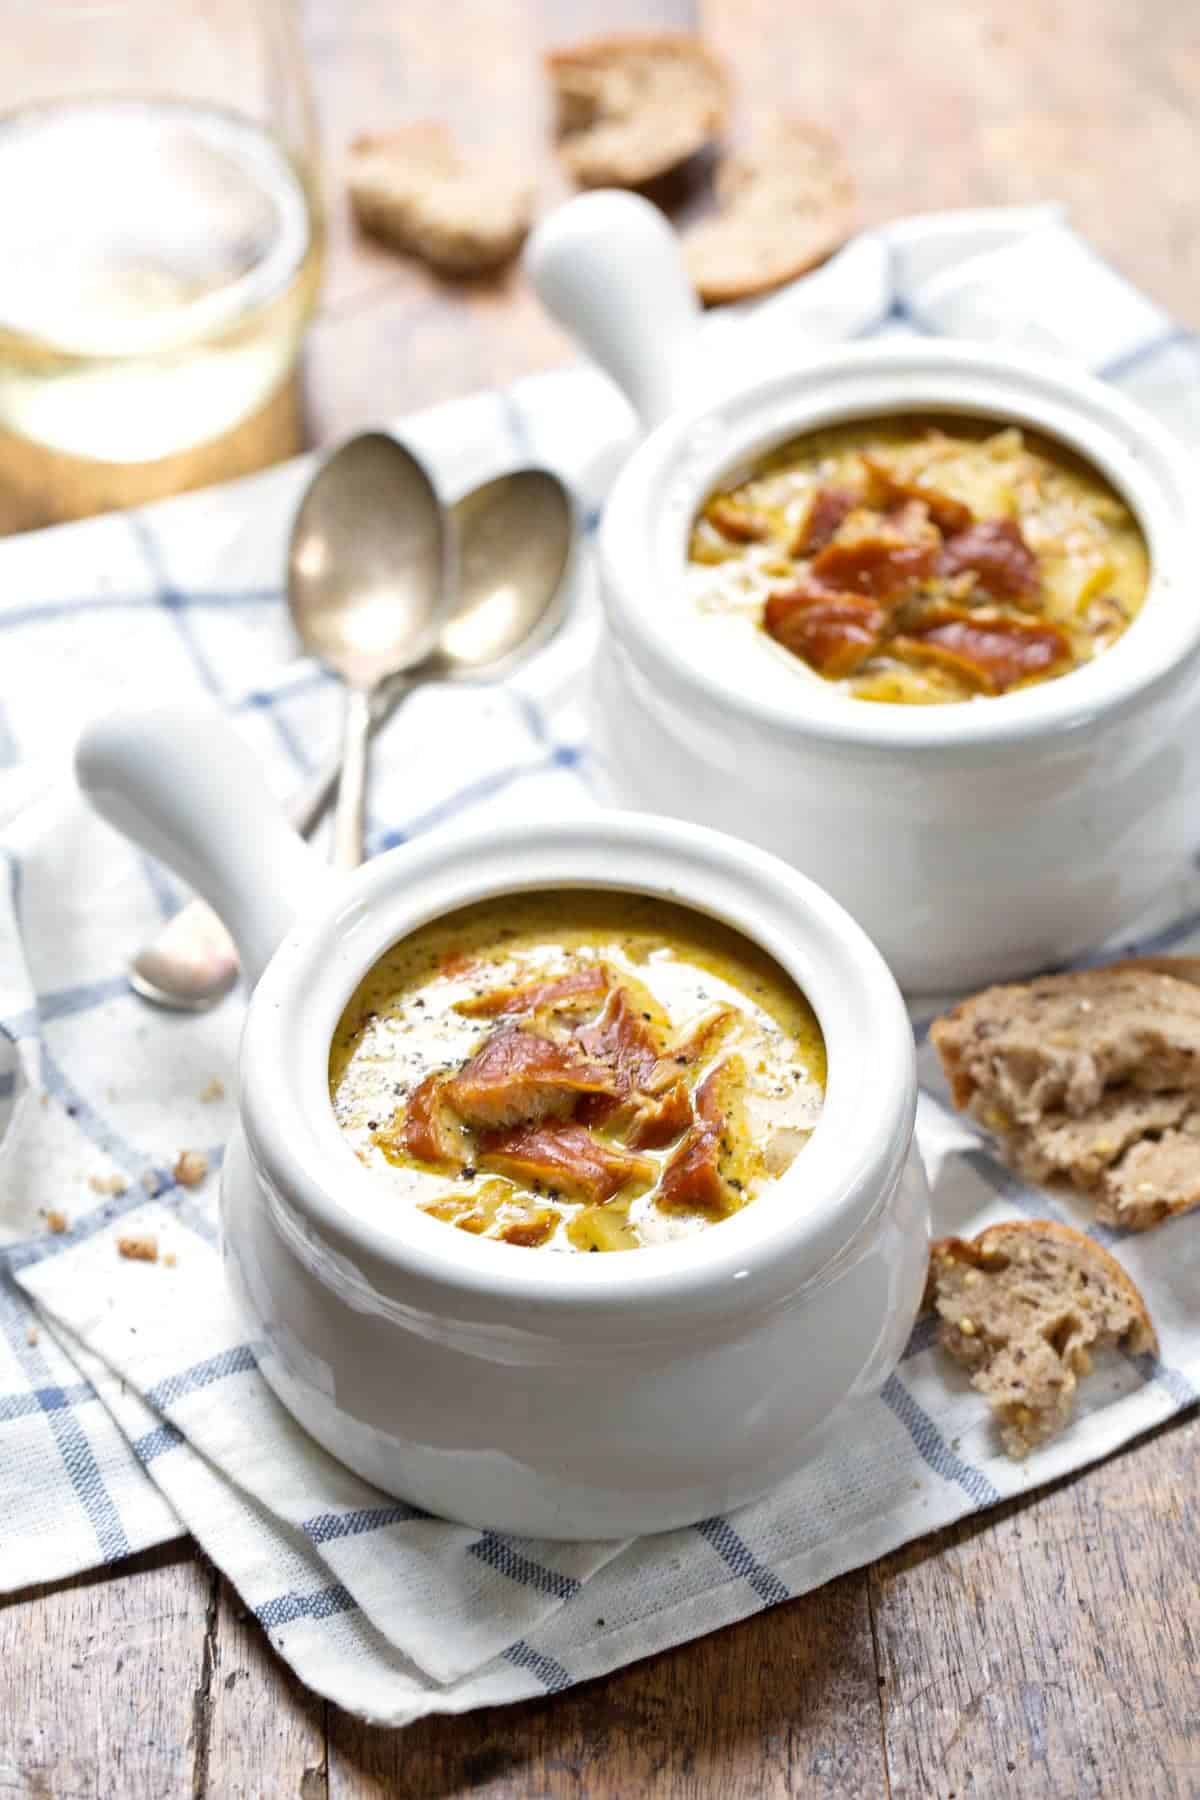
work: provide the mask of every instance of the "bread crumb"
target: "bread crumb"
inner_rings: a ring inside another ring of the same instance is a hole
[[[179,1184],[186,1187],[196,1186],[204,1180],[208,1172],[208,1164],[206,1156],[200,1152],[192,1150],[184,1150],[179,1153],[172,1171],[173,1179]]]
[[[128,1190],[129,1181],[118,1173],[106,1176],[92,1175],[88,1177],[88,1184],[96,1193],[114,1196],[123,1194]]]
[[[162,1260],[164,1265],[169,1268],[174,1268],[177,1263],[177,1257],[174,1251],[165,1252]]]
[[[117,1249],[120,1256],[128,1260],[156,1263],[158,1259],[158,1243],[156,1237],[149,1234],[132,1236],[122,1236],[117,1239]]]
[[[25,1336],[26,1344],[31,1348],[37,1346],[39,1339],[39,1334],[36,1325],[31,1324],[27,1328]]]
[[[198,1097],[202,1103],[211,1103],[224,1099],[226,1090],[223,1082],[218,1076],[212,1076]]]
[[[69,1229],[66,1215],[59,1209],[50,1209],[46,1215],[46,1222],[48,1230],[53,1234],[59,1235],[64,1233]]]
[[[141,1184],[148,1194],[155,1197],[160,1191],[161,1184],[158,1173],[153,1169],[146,1169],[141,1176]]]

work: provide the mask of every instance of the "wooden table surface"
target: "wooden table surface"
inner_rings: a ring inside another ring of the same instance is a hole
[[[366,1727],[302,1691],[216,1573],[184,1541],[104,1573],[16,1595],[0,1611],[0,1794],[71,1800],[154,1797],[543,1796],[938,1796],[1200,1796],[1200,1511],[1195,1474],[1200,1438],[1194,1413],[1082,1476],[919,1543],[812,1595],[553,1699],[392,1732]],[[859,0],[801,7],[792,0],[705,0],[703,26],[739,75],[744,105],[778,99],[840,130],[855,162],[868,220],[930,208],[1056,197],[1097,246],[1186,323],[1200,316],[1200,12],[1182,0],[917,0],[902,10]],[[352,133],[407,117],[448,116],[478,143],[500,141],[537,159],[547,198],[563,191],[546,153],[537,50],[618,13],[574,0],[309,1],[309,40],[331,165]],[[569,351],[515,275],[458,291],[354,238],[336,191],[331,267],[307,362],[310,417],[317,440],[567,358]]]

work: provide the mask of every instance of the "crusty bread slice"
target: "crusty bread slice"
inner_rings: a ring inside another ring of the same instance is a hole
[[[855,185],[839,145],[830,134],[804,121],[783,117],[774,119],[748,148],[729,157],[718,172],[715,186],[720,209],[713,218],[703,221],[685,235],[684,246],[689,274],[701,298],[708,303],[734,301],[763,293],[803,274],[827,258],[849,237],[855,222]]]
[[[1078,1119],[1097,1107],[1106,1088],[1123,1083],[1147,1092],[1182,1090],[1200,1093],[1200,987],[1156,968],[1116,964],[984,990],[932,1024],[931,1032],[958,1107],[969,1110],[987,1127],[1001,1132],[1033,1123],[1058,1110]]]
[[[984,1231],[974,1241],[947,1237],[932,1246],[926,1302],[940,1316],[939,1345],[972,1372],[972,1384],[990,1400],[1008,1454],[1019,1458],[1062,1428],[1070,1415],[1079,1378],[1091,1371],[1091,1348],[1120,1346],[1134,1353],[1157,1353],[1157,1336],[1139,1291],[1113,1256],[1082,1233],[1051,1221],[1010,1221]]]
[[[482,274],[514,258],[532,223],[534,196],[532,187],[512,172],[464,159],[444,125],[418,122],[386,133],[361,135],[351,146],[349,173],[350,202],[363,230],[425,261],[436,270],[458,276]]]
[[[720,135],[726,122],[730,85],[723,65],[699,39],[686,33],[617,33],[548,54],[545,64],[557,98],[558,152],[571,175],[583,187],[641,187],[681,165]]]

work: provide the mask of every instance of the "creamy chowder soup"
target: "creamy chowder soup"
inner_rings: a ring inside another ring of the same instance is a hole
[[[819,1117],[825,1078],[824,1046],[816,1018],[799,990],[772,959],[736,932],[681,907],[648,897],[566,891],[550,895],[506,897],[461,910],[413,933],[387,953],[361,982],[341,1017],[330,1053],[330,1089],[336,1120],[360,1160],[379,1177],[381,1206],[415,1206],[452,1228],[517,1245],[571,1253],[630,1249],[669,1242],[707,1229],[756,1199],[796,1158]]]
[[[1147,546],[1133,515],[1095,470],[1060,446],[1026,431],[965,419],[900,417],[833,428],[793,440],[705,503],[691,534],[689,580],[701,612],[748,614],[769,638],[817,675],[855,698],[884,702],[937,703],[993,696],[1069,672],[1112,646],[1143,604],[1149,579]]]

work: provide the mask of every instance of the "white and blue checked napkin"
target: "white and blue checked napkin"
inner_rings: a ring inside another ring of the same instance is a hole
[[[1111,1359],[1087,1385],[1070,1430],[1020,1466],[999,1455],[984,1404],[919,1325],[900,1369],[859,1422],[774,1495],[730,1518],[636,1542],[557,1546],[442,1523],[374,1491],[324,1455],[282,1412],[257,1373],[253,1346],[226,1298],[216,1247],[216,1171],[229,1127],[241,997],[200,1019],[149,1012],[125,987],[124,958],[184,898],[170,877],[94,820],[70,784],[69,753],[81,720],[126,695],[216,695],[285,793],[336,737],[339,699],[330,681],[295,654],[279,590],[287,523],[309,468],[302,461],[246,483],[0,545],[0,1590],[68,1575],[192,1530],[304,1681],[345,1708],[392,1724],[558,1690],[802,1592],[936,1527],[1096,1459],[1190,1403],[1200,1387],[1200,1217],[1184,1218],[1114,1247],[1147,1296],[1162,1338],[1162,1361]],[[1200,355],[1194,342],[1078,241],[1053,208],[917,219],[859,239],[822,271],[761,306],[753,338],[736,314],[711,319],[706,360],[778,366],[814,342],[911,331],[1038,346],[1091,366],[1152,408],[1193,444],[1200,440]],[[567,631],[505,689],[428,691],[415,698],[380,739],[371,836],[377,850],[471,812],[516,822],[593,805],[579,685],[598,624],[587,590]],[[422,413],[400,427],[453,494],[515,462],[542,459],[573,479],[594,511],[631,425],[623,404],[598,374],[577,369]],[[972,1231],[1015,1212],[1090,1217],[1086,1208],[1033,1193],[1006,1174],[948,1109],[931,1053],[923,1048],[920,1140],[934,1183],[937,1230]],[[1200,881],[1183,881],[1140,936],[1160,948],[1200,943]],[[169,1174],[180,1149],[202,1149],[213,1172],[198,1189],[179,1188]],[[121,1260],[117,1236],[155,1234],[158,1265]],[[116,1176],[130,1184],[120,1195],[97,1190]]]

